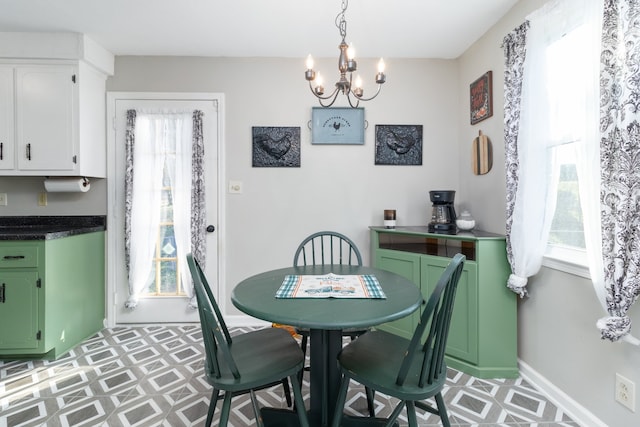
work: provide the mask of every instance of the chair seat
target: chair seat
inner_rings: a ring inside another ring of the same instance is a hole
[[[343,349],[337,358],[344,374],[367,387],[402,400],[416,401],[425,399],[434,395],[434,390],[440,390],[446,380],[446,364],[442,364],[441,372],[437,376],[437,380],[432,383],[422,387],[418,387],[418,380],[422,366],[422,348],[418,346],[416,352],[421,354],[413,358],[414,362],[411,366],[405,382],[401,387],[396,382],[401,365],[405,357],[410,341],[397,335],[377,330],[362,335]]]
[[[212,372],[207,372],[206,378],[209,383],[216,388],[231,392],[256,388],[267,383],[277,382],[283,378],[296,374],[303,366],[304,358],[303,353],[298,344],[286,330],[275,328],[266,328],[233,337],[233,342],[229,347],[241,375],[241,380],[235,379],[225,364],[221,364],[221,374],[219,378],[215,378]],[[223,354],[218,354],[219,359],[223,358]]]

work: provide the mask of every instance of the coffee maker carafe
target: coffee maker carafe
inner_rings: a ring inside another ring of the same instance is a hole
[[[431,220],[428,226],[428,231],[433,233],[450,234],[456,234],[456,216],[454,204],[455,191],[448,190],[444,191],[429,191],[430,199],[432,203],[432,209]]]

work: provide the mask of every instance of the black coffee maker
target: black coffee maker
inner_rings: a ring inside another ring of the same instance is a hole
[[[455,191],[448,190],[444,191],[429,191],[430,199],[432,203],[432,208],[431,221],[428,225],[428,231],[432,233],[449,234],[456,234],[456,214],[454,204]]]

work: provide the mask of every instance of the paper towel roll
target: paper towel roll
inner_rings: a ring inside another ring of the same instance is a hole
[[[44,184],[45,190],[48,192],[85,192],[89,191],[90,187],[90,183],[88,179],[84,178],[51,178],[49,179],[45,179]]]

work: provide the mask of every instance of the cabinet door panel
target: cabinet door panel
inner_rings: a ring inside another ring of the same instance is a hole
[[[4,286],[3,297],[4,302],[0,302],[0,349],[34,349],[38,347],[39,342],[36,337],[38,330],[38,294],[39,288],[35,287],[39,275],[35,272],[21,272],[1,271],[0,286]]]
[[[458,285],[446,350],[446,354],[473,363],[478,363],[478,292],[476,266],[475,262],[466,261]],[[449,262],[448,258],[425,256],[422,260],[422,291],[424,299],[428,299]]]
[[[73,66],[35,66],[33,67],[20,67],[16,69],[16,123],[18,158],[18,167],[22,170],[73,170],[75,166],[73,161],[75,136],[73,122],[74,99]]]
[[[13,67],[0,66],[0,170],[5,169],[14,169],[14,146],[15,142],[14,129],[14,106]]]
[[[413,254],[395,251],[379,250],[376,254],[375,267],[398,274],[411,281],[419,287],[420,281],[420,256]],[[416,327],[419,319],[419,310],[411,315],[383,325],[378,328],[410,339]]]

